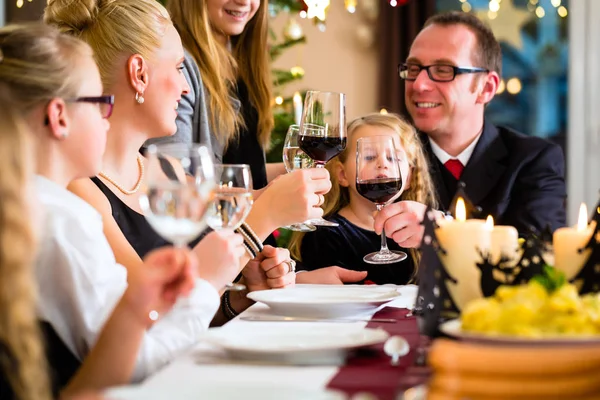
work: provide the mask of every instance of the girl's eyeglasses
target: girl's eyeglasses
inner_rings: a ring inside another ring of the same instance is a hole
[[[103,95],[105,96],[85,97],[81,97],[65,100],[68,102],[77,102],[96,103],[98,104],[103,118],[109,118],[112,114],[114,103],[114,95]]]

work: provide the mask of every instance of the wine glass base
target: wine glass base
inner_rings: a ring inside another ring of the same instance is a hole
[[[366,263],[373,264],[390,264],[399,262],[405,260],[407,257],[407,253],[400,251],[394,251],[390,250],[390,251],[384,253],[380,252],[371,253],[365,256],[363,259]]]
[[[317,219],[312,219],[304,222],[308,224],[315,226],[335,227],[337,227],[340,225],[337,223],[328,221],[322,218],[315,218]]]
[[[227,283],[224,288],[226,292],[227,291],[242,291],[246,289],[246,286],[242,284],[234,283]]]
[[[303,223],[296,223],[298,224],[294,224],[282,227],[284,229],[301,232],[312,232],[316,230],[315,226]]]

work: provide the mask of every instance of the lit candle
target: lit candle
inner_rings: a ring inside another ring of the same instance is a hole
[[[293,96],[293,100],[294,116],[295,124],[300,124],[300,121],[302,113],[302,98],[299,92],[296,92]]]
[[[518,232],[516,228],[511,226],[495,225],[493,218],[490,214],[486,220],[486,224],[491,231],[491,239],[490,254],[492,263],[497,264],[502,256],[510,257],[511,261],[509,265],[514,263],[511,262],[516,260],[519,247],[518,240]]]
[[[590,239],[593,232],[593,226],[588,226],[587,219],[587,207],[583,202],[580,207],[578,222],[575,227],[566,227],[557,229],[553,235],[554,259],[554,266],[565,273],[566,278],[570,280],[574,278],[590,255],[591,249],[588,249],[581,253],[577,250],[583,249]]]
[[[436,230],[438,241],[442,248],[446,250],[446,254],[440,256],[441,260],[450,276],[457,280],[456,284],[449,280],[445,280],[447,287],[458,309],[461,310],[472,300],[483,296],[480,283],[481,273],[476,264],[482,261],[480,251],[485,253],[490,251],[491,239],[491,229],[486,225],[485,221],[472,219],[466,221],[466,208],[463,198],[458,198],[456,205],[456,219],[451,221],[442,221],[440,227]]]

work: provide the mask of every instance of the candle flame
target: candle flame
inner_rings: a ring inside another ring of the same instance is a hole
[[[295,92],[293,96],[293,104],[302,104],[302,98],[299,92]]]
[[[455,217],[457,221],[465,222],[466,218],[466,208],[464,200],[461,196],[457,200],[455,213]]]
[[[492,216],[490,215],[489,214],[486,220],[486,227],[491,230],[494,228],[494,220]]]
[[[582,203],[580,207],[577,228],[578,231],[584,231],[587,227],[587,207],[585,203]]]

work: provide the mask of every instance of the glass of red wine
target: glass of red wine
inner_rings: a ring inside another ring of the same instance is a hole
[[[326,163],[343,151],[346,147],[346,127],[345,94],[333,92],[307,91],[305,98],[304,106],[300,123],[298,145],[301,150],[313,160],[317,168],[324,168]],[[337,226],[339,225],[321,218],[317,218],[306,222],[316,226]],[[318,126],[323,129],[304,129],[308,127]]]
[[[356,188],[358,193],[375,204],[379,212],[385,205],[391,203],[401,195],[403,186],[403,172],[399,156],[401,153],[397,151],[392,136],[372,136],[358,139],[357,143],[356,166]],[[362,259],[366,262],[372,264],[387,264],[399,262],[407,258],[407,253],[400,251],[393,251],[388,249],[385,231],[381,232],[381,248],[379,252],[370,253]]]

